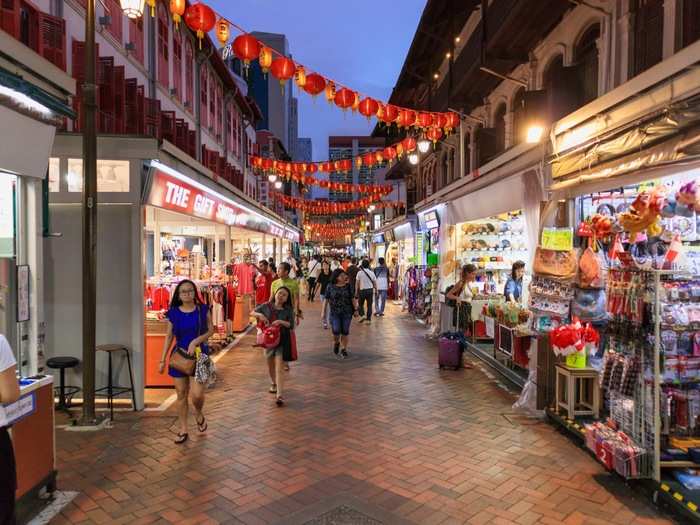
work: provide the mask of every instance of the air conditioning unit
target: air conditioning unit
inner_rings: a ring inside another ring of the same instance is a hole
[[[104,16],[100,17],[99,17],[98,21],[101,26],[111,26],[112,24],[112,20],[111,16],[107,15]]]
[[[126,51],[134,52],[136,48],[135,49],[135,44],[131,42],[127,42],[124,46]]]
[[[174,88],[170,88],[170,95],[173,96],[177,95],[177,88],[173,87]]]

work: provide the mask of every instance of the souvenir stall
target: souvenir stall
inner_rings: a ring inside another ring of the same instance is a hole
[[[415,259],[415,230],[413,221],[408,220],[394,227],[389,235],[395,240],[389,246],[388,251],[391,257],[391,262],[396,259],[396,264],[393,268],[393,276],[395,276],[396,290],[395,301],[402,305],[402,309],[408,309],[409,295],[407,292],[411,285],[415,289],[416,278],[417,274]],[[415,277],[411,282],[411,276]]]

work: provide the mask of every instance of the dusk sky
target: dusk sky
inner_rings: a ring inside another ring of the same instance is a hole
[[[427,0],[355,0],[343,2],[328,0],[210,0],[209,5],[248,31],[261,31],[286,34],[293,58],[305,66],[308,72],[315,71],[347,85],[363,94],[385,101],[389,96],[402,66],[424,7]],[[369,123],[363,116],[328,105],[322,93],[315,100],[304,93],[298,94],[295,87],[295,95],[299,100],[299,137],[312,137],[314,160],[325,160],[328,156],[328,135],[370,134],[375,121]]]

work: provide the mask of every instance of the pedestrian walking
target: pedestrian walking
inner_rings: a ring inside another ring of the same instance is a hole
[[[317,281],[322,269],[322,260],[320,255],[314,255],[309,265],[308,276],[308,302],[314,302],[317,285]]]
[[[281,286],[276,290],[273,300],[257,307],[252,314],[265,326],[280,326],[280,338],[278,347],[265,350],[271,384],[269,392],[276,395],[276,404],[281,407],[284,403],[283,393],[284,385],[284,363],[292,361],[292,330],[294,326],[294,313],[292,301],[292,293],[286,286]]]
[[[277,273],[277,268],[273,257],[269,257],[268,260],[268,265],[269,269],[273,274],[273,275]]]
[[[15,514],[15,493],[17,488],[16,467],[12,441],[7,427],[0,427],[0,524],[14,525],[16,519]],[[0,333],[0,406],[13,403],[19,399],[20,393],[19,384],[16,377],[16,361],[11,348],[6,338]]]
[[[359,320],[360,324],[365,323],[371,323],[373,301],[374,299],[374,292],[377,287],[376,277],[370,268],[369,261],[366,259],[362,261],[359,271],[356,275],[356,295],[359,300],[359,309],[360,315],[365,317]]]
[[[273,281],[271,290],[273,298],[275,295],[277,290],[283,286],[289,289],[292,297],[293,310],[295,314],[295,320],[298,325],[303,317],[303,313],[300,306],[300,294],[299,281],[290,276],[291,266],[288,262],[282,262],[278,267],[278,279]],[[285,371],[290,369],[289,362],[285,362],[284,367]],[[292,330],[291,336],[294,341],[295,335]]]
[[[383,257],[378,258],[378,266],[373,270],[376,277],[375,313],[375,316],[384,316],[384,312],[389,288],[389,270]]]
[[[199,359],[201,353],[208,355],[209,350],[206,343],[214,331],[211,314],[208,306],[202,303],[195,284],[190,280],[183,280],[176,286],[167,315],[167,331],[159,367],[160,374],[164,372],[166,364],[166,355],[171,351],[171,364],[167,373],[173,378],[177,395],[179,432],[175,444],[182,444],[188,440],[188,399],[191,391],[196,424],[200,433],[205,432],[208,426],[203,411],[206,384],[196,381],[190,382],[190,377],[194,375],[194,371],[189,375],[173,367],[172,363],[174,354],[187,355],[191,359]]]
[[[336,257],[332,257],[330,263],[331,272],[332,272],[341,267],[341,265],[339,259]]]
[[[258,268],[259,272],[255,279],[255,296],[256,306],[270,301],[271,295],[271,288],[274,277],[272,273],[269,269],[269,265],[267,261],[263,259],[259,264]]]
[[[321,267],[321,273],[320,273],[317,281],[317,285],[320,289],[320,296],[322,303],[321,315],[322,323],[324,329],[328,329],[328,322],[329,310],[326,298],[326,291],[330,282],[331,274],[331,268],[328,261],[323,261]]]
[[[348,341],[351,323],[353,316],[357,314],[357,301],[354,296],[354,292],[350,285],[348,274],[341,269],[337,269],[331,274],[330,283],[326,289],[325,297],[329,308],[330,313],[329,317],[333,335],[334,342],[333,351],[335,355],[343,359],[348,357]]]

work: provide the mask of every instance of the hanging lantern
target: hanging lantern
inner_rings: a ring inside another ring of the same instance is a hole
[[[365,116],[369,120],[373,116],[377,115],[379,109],[379,105],[377,101],[371,98],[367,97],[360,102],[358,109],[361,114]]]
[[[351,108],[353,112],[357,112],[358,108],[359,108],[360,100],[359,94],[356,91],[354,94],[354,100]]]
[[[433,118],[431,114],[429,113],[424,112],[420,112],[417,117],[417,125],[422,128],[425,128],[431,126]]]
[[[403,139],[401,143],[405,152],[409,153],[415,150],[417,146],[416,138],[410,137]]]
[[[264,158],[262,161],[262,165],[263,169],[268,170],[272,169],[274,164],[272,159],[268,158]]]
[[[177,28],[185,11],[186,4],[185,0],[170,0],[169,6],[173,21]]]
[[[386,161],[391,162],[397,157],[397,152],[395,148],[393,147],[385,147],[383,151],[383,156]]]
[[[259,55],[258,56],[259,64],[264,75],[268,73],[270,66],[272,62],[272,50],[268,47],[263,45],[260,49]]]
[[[355,97],[355,93],[351,90],[347,88],[342,88],[335,94],[334,101],[336,105],[342,109],[347,109],[351,107],[354,101]]]
[[[230,35],[229,25],[227,21],[220,17],[216,24],[216,35],[217,39],[221,45],[221,46],[225,46],[229,39]]]
[[[375,161],[377,164],[381,164],[383,163],[385,159],[384,152],[382,151],[376,151],[374,155],[375,155]]]
[[[447,121],[447,117],[445,113],[436,113],[433,117],[433,127],[442,128],[446,127]]]
[[[128,18],[132,19],[136,19],[140,18],[143,14],[144,6],[144,0],[120,0],[120,5],[123,12]]]
[[[397,120],[397,125],[400,127],[409,127],[415,123],[416,119],[416,112],[412,110],[406,109],[402,109],[399,113]]]
[[[205,34],[211,31],[214,27],[216,23],[215,15],[212,9],[206,5],[201,3],[191,5],[186,9],[184,17],[185,22],[190,29],[196,32],[197,37],[199,41],[199,48],[201,51],[202,45],[202,40]]]
[[[318,170],[318,166],[314,163],[308,163],[306,169],[307,173],[313,174],[317,172]]]
[[[295,74],[295,81],[298,87],[301,89],[305,88],[307,78],[304,66],[297,66]]]
[[[151,17],[155,18],[156,14],[156,0],[146,0],[147,5],[151,8],[150,9]]]
[[[443,133],[441,128],[437,127],[432,127],[427,129],[426,134],[426,138],[427,138],[432,141],[434,146],[435,146],[436,142],[442,137]]]
[[[235,38],[232,45],[233,52],[243,63],[245,70],[247,70],[251,61],[259,57],[261,53],[261,44],[256,38],[248,34],[242,34]]]
[[[306,76],[306,81],[303,89],[309,94],[315,97],[323,91],[326,87],[326,82],[324,78],[320,75],[316,73],[312,73]]]
[[[358,155],[355,159],[355,164],[358,169],[362,167],[363,163],[363,159],[361,155]]]
[[[402,143],[399,143],[394,146],[394,147],[396,151],[398,158],[401,159],[404,153],[404,149]]]
[[[374,154],[370,152],[363,154],[362,159],[363,165],[370,167],[375,163],[376,158]]]
[[[327,102],[330,104],[334,102],[336,91],[335,85],[333,81],[329,80],[326,85],[325,90],[325,94]]]
[[[284,84],[294,76],[296,69],[294,61],[286,57],[280,57],[273,60],[271,66],[270,70],[273,76],[279,80],[282,90],[284,90]]]
[[[460,124],[460,115],[454,112],[450,112],[446,114],[446,123],[445,127],[447,131],[451,131],[452,129],[456,129]]]

